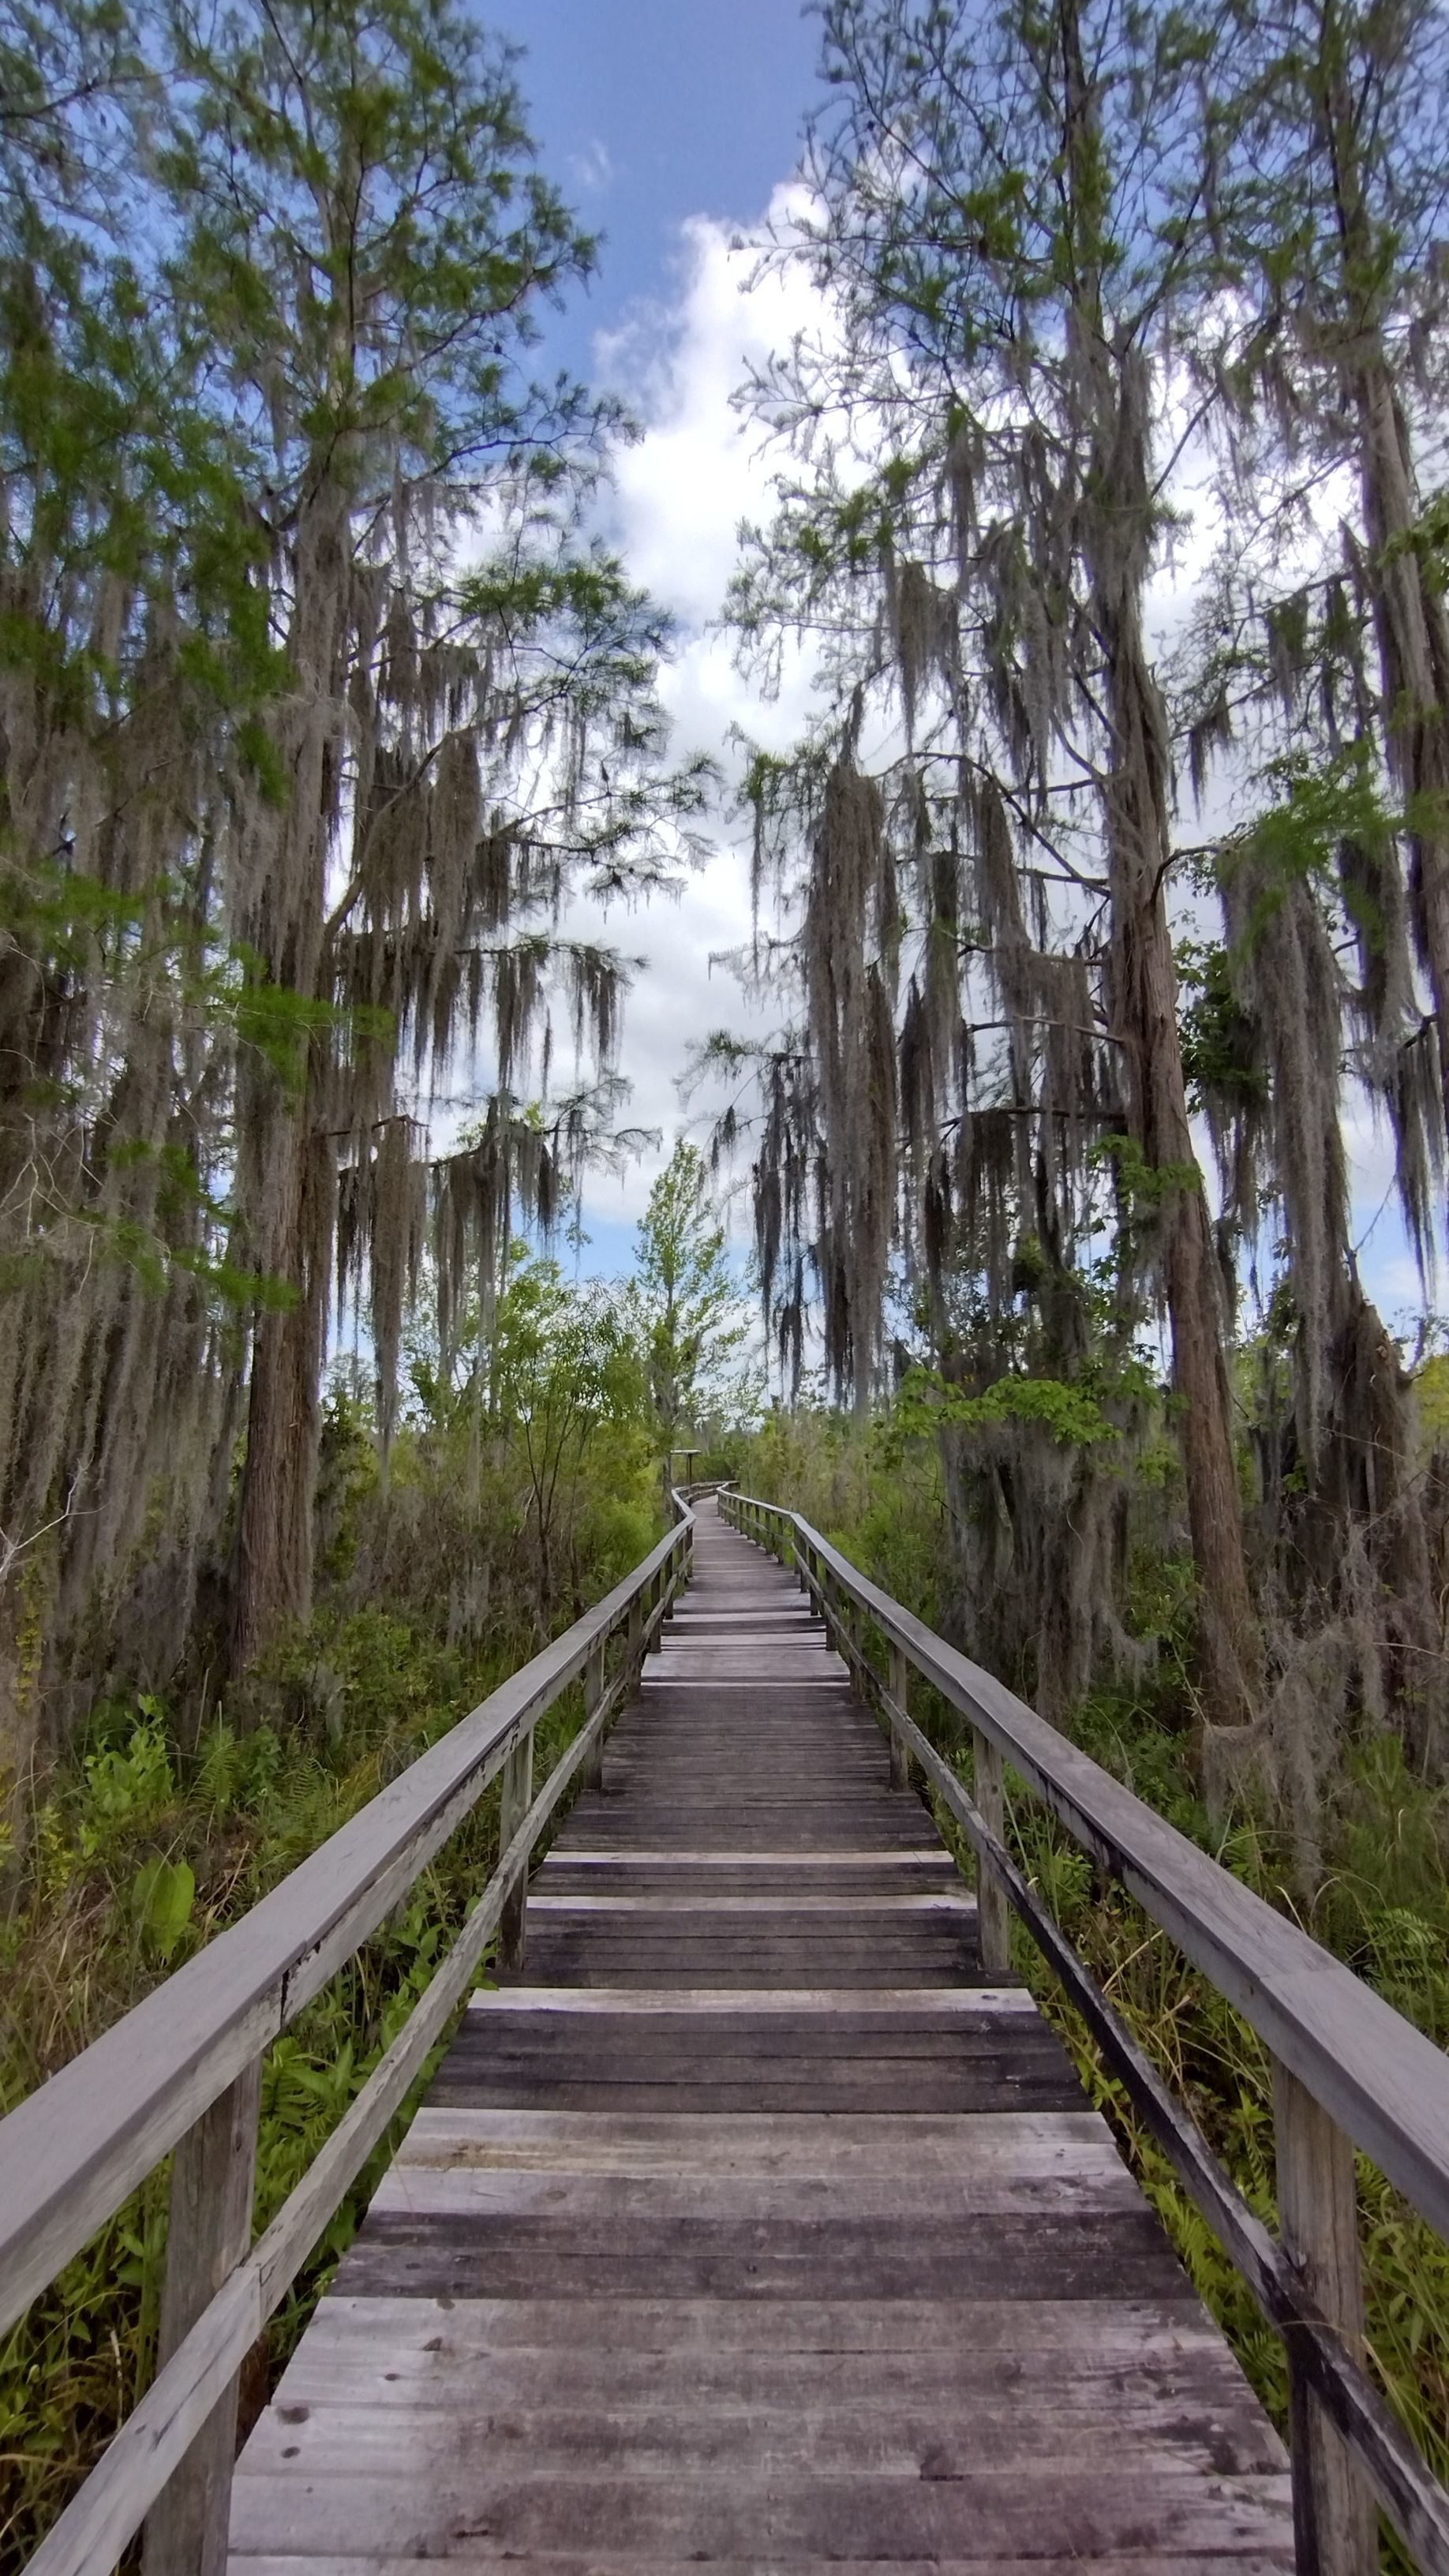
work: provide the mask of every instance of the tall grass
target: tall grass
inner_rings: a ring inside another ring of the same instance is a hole
[[[545,1620],[527,1575],[528,1520],[498,1463],[481,1491],[450,1446],[402,1439],[384,1499],[363,1425],[333,1424],[344,1503],[335,1514],[320,1614],[251,1681],[235,1712],[196,1727],[189,1709],[121,1695],[98,1706],[80,1740],[34,1798],[10,1867],[10,1906],[0,1921],[0,2111],[12,2108],[220,1930],[233,1923],[585,1605],[608,1590],[660,1534],[659,1483],[645,1441],[613,1438],[575,1479],[560,1556],[570,1583]],[[170,2169],[163,2164],[0,2343],[0,2571],[21,2567],[148,2382],[154,2366]],[[275,2042],[264,2059],[255,2223],[264,2227],[302,2176],[410,2011],[497,1858],[498,1788],[490,1789],[394,1914]],[[243,2372],[242,2425],[257,2414],[357,2224],[378,2176],[437,2058],[340,2208]],[[541,1784],[583,1722],[582,1691],[572,1688],[538,1725],[535,1775]],[[458,1620],[459,1568],[471,1578],[472,1616]]]
[[[1296,1920],[1441,2047],[1449,2045],[1449,1792],[1415,1774],[1396,1735],[1370,1732],[1345,1749],[1326,1809],[1323,1868],[1314,1886],[1302,1886],[1300,1858],[1264,1807],[1243,1807],[1216,1825],[1200,1797],[1191,1762],[1192,1579],[1189,1563],[1144,1549],[1133,1575],[1135,1626],[1159,1649],[1144,1681],[1097,1690],[1072,1713],[1066,1731],[1084,1750],[1264,1899]],[[1011,1774],[1011,1838],[1021,1866],[1143,2049],[1190,2108],[1238,2188],[1262,2221],[1276,2228],[1271,2071],[1263,2045],[1212,1986]],[[947,1521],[938,1465],[926,1444],[887,1447],[835,1417],[805,1414],[776,1420],[736,1460],[742,1488],[800,1510],[879,1586],[938,1628],[953,1594]],[[1449,2479],[1449,2249],[1372,2165],[1359,2158],[1358,2178],[1370,2362],[1395,2410],[1439,2477]],[[1271,2416],[1286,2431],[1287,2383],[1284,2350],[1020,1926],[1013,1926],[1014,1962],[1060,2033],[1091,2097],[1107,2116],[1203,2300],[1221,2324]],[[912,1712],[964,1779],[971,1777],[960,1716],[923,1688]],[[937,1803],[937,1824],[969,1872],[973,1867],[949,1814]],[[1387,2535],[1385,2565],[1408,2565]]]

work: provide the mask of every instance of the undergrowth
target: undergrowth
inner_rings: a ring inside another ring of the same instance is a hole
[[[1162,1733],[1147,1714],[1097,1700],[1082,1713],[1075,1739],[1259,1895],[1296,1919],[1442,2046],[1449,2031],[1449,1900],[1442,1863],[1430,1858],[1444,1833],[1444,1803],[1407,1772],[1392,1738],[1362,1748],[1350,1761],[1337,1865],[1307,1906],[1293,1901],[1289,1863],[1262,1820],[1242,1816],[1215,1832],[1194,1792],[1185,1764],[1164,1762]],[[1020,1862],[1124,2022],[1189,2109],[1258,2218],[1276,2229],[1272,2077],[1265,2047],[1215,1989],[1016,1783],[1012,1836]],[[1449,2249],[1376,2168],[1360,2156],[1357,2167],[1370,2359],[1413,2441],[1441,2478],[1449,2476]],[[1092,2098],[1107,2114],[1200,2294],[1224,2328],[1270,2415],[1286,2431],[1287,2383],[1284,2349],[1055,1983],[1022,1928],[1013,1926],[1014,1961],[1060,2032]]]
[[[644,1555],[663,1525],[647,1439],[620,1431],[574,1476],[552,1561],[567,1574],[546,1599],[525,1577],[537,1560],[528,1514],[497,1473],[479,1495],[452,1455],[404,1438],[395,1450],[390,1491],[381,1498],[366,1425],[339,1402],[329,1420],[334,1507],[320,1614],[249,1682],[234,1711],[196,1727],[185,1708],[122,1695],[103,1704],[29,1810],[0,1928],[0,2111],[9,2110],[263,1896],[506,1677]],[[0,2343],[0,2571],[21,2567],[147,2384],[154,2368],[170,2162],[159,2167]],[[303,2175],[420,1996],[496,1859],[499,1791],[495,1784],[375,1935],[272,2045],[264,2062],[254,2225],[264,2228]],[[429,2077],[444,2039],[252,2354],[242,2375],[242,2428],[258,2413],[356,2227],[374,2184]],[[540,1786],[582,1723],[582,1691],[573,1687],[537,1726],[534,1775]],[[462,1622],[454,1605],[481,1568]]]
[[[1267,1902],[1294,1919],[1441,2047],[1449,2045],[1449,1795],[1414,1772],[1397,1735],[1369,1732],[1345,1750],[1326,1812],[1321,1873],[1305,1889],[1299,1859],[1268,1813],[1241,1806],[1217,1826],[1200,1797],[1191,1762],[1192,1581],[1190,1564],[1144,1549],[1133,1575],[1134,1626],[1153,1649],[1139,1682],[1098,1689],[1073,1711],[1067,1730],[1081,1748]],[[1009,1771],[1010,1836],[1020,1865],[1138,2043],[1187,2105],[1250,2208],[1276,2231],[1272,2083],[1267,2051],[1214,1987]],[[949,1635],[951,1593],[945,1499],[935,1459],[920,1445],[882,1474],[871,1440],[821,1416],[772,1423],[739,1459],[740,1487],[799,1510],[881,1588]],[[1401,2421],[1438,2476],[1449,2480],[1449,2249],[1377,2169],[1360,2156],[1357,2168],[1370,2363]],[[1061,2036],[1090,2096],[1108,2118],[1200,2295],[1223,2328],[1271,2418],[1287,2433],[1285,2352],[1021,1926],[1012,1920],[1013,1962]],[[963,1720],[935,1694],[916,1684],[911,1712],[968,1784],[972,1765]],[[937,1800],[936,1823],[970,1875],[975,1871],[957,1827]],[[1384,2565],[1398,2570],[1411,2564],[1385,2530]]]

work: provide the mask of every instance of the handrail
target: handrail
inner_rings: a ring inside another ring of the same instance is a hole
[[[729,1490],[718,1497],[725,1520],[795,1567],[862,1689],[877,1701],[891,1734],[893,1779],[913,1756],[976,1849],[984,1966],[990,1974],[1009,1965],[1003,1899],[1017,1911],[1266,2314],[1288,2340],[1293,2401],[1295,2504],[1300,2569],[1351,2576],[1378,2563],[1363,2479],[1422,2568],[1449,2572],[1449,2500],[1355,2359],[1364,2346],[1352,2146],[1360,2147],[1441,2234],[1449,2234],[1449,2058],[1361,1979],[1181,1834],[996,1680],[869,1581],[799,1513]],[[1007,1763],[1265,2041],[1274,2065],[1283,2246],[1276,2245],[1242,2201],[1184,2108],[1174,2101],[1012,1861],[1005,1845],[1003,1764]],[[975,1800],[908,1714],[908,1675],[915,1672],[971,1723],[975,1758]],[[864,1654],[864,1628],[877,1630],[891,1653],[888,1686]]]
[[[465,1717],[264,1898],[0,2122],[0,2331],[13,2322],[167,2153],[175,2148],[159,2374],[29,2564],[34,2576],[91,2575],[114,2564],[147,2516],[146,2576],[196,2576],[224,2554],[237,2369],[408,2092],[495,1931],[515,1961],[522,1956],[527,1871],[535,1844],[579,1771],[598,1778],[604,1736],[692,1568],[694,1520],[685,1493],[672,1489],[675,1526],[612,1592]],[[499,1773],[504,1776],[499,1859],[491,1880],[413,2012],[263,2238],[251,2247],[251,2214],[261,2053],[384,1920]],[[538,1720],[582,1673],[587,1721],[536,1797],[532,1785],[533,1734]],[[605,1656],[623,1629],[624,1659],[609,1682]]]

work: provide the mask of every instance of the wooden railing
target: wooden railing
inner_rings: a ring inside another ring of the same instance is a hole
[[[794,1568],[864,1695],[890,1728],[892,1780],[903,1785],[912,1757],[976,1854],[982,1967],[990,1975],[1009,1971],[1008,1912],[1014,1909],[1092,2034],[1100,2053],[1287,2348],[1296,2553],[1299,2576],[1369,2576],[1379,2563],[1377,2506],[1421,2569],[1449,2576],[1449,2498],[1367,2374],[1354,2149],[1368,2157],[1441,2235],[1449,2235],[1449,2058],[1342,1964],[1189,1841],[998,1682],[867,1580],[798,1513],[727,1490],[718,1505],[733,1526]],[[1201,1971],[1264,2042],[1273,2064],[1279,2239],[1242,2200],[1189,2113],[1145,2057],[1006,1848],[1006,1765]],[[969,1723],[974,1796],[908,1713],[914,1674]],[[866,1649],[877,1640],[887,1668],[882,1676]]]
[[[240,2366],[415,2083],[496,1933],[508,1964],[521,1961],[529,1859],[570,1785],[600,1777],[604,1735],[691,1570],[694,1523],[685,1494],[674,1493],[675,1527],[617,1588],[442,1738],[253,1908],[0,2123],[0,2333],[7,2329],[169,2152],[173,2155],[157,2375],[29,2563],[30,2576],[102,2576],[145,2523],[145,2576],[221,2576],[225,2562]],[[255,2245],[251,2236],[262,2053],[374,1932],[501,1773],[498,1864],[432,1981],[301,2181]],[[532,1782],[535,1725],[581,1674],[586,1721],[540,1790]]]

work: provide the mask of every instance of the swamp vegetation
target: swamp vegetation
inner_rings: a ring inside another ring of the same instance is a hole
[[[648,1548],[674,1451],[793,1507],[1449,2045],[1449,1358],[1434,1296],[1444,1248],[1449,1016],[1448,22],[1437,0],[826,2],[804,184],[761,257],[805,272],[821,319],[739,396],[778,464],[774,512],[745,533],[727,612],[743,671],[763,694],[805,663],[818,684],[805,738],[746,758],[755,926],[736,964],[770,1037],[716,1032],[684,1077],[712,1154],[682,1142],[654,1189],[630,1281],[606,1288],[558,1253],[589,1170],[641,1149],[618,1066],[632,959],[569,922],[676,886],[716,822],[714,771],[671,745],[658,687],[670,626],[599,536],[619,407],[537,365],[540,311],[589,276],[598,252],[536,165],[512,58],[456,0],[245,0],[205,13],[165,0],[16,0],[0,43],[0,2108],[15,2102],[261,1893]],[[19,2564],[147,2377],[166,2204],[160,2175],[0,2349],[0,2561]],[[1019,1800],[1021,1858],[1257,2207],[1272,2209],[1267,2072],[1229,2013]],[[426,1979],[497,1834],[491,1798],[393,1922],[269,2054],[259,2214],[279,2204]],[[1373,2359],[1423,2449],[1449,2466],[1449,2258],[1364,2169]],[[1069,2027],[1195,2275],[1280,2415],[1280,2351]],[[1380,1315],[1364,1285],[1366,1151],[1401,1241],[1408,1313]],[[761,1328],[748,1327],[714,1192],[748,1186]],[[353,2221],[349,2204],[255,2360],[256,2400]]]

